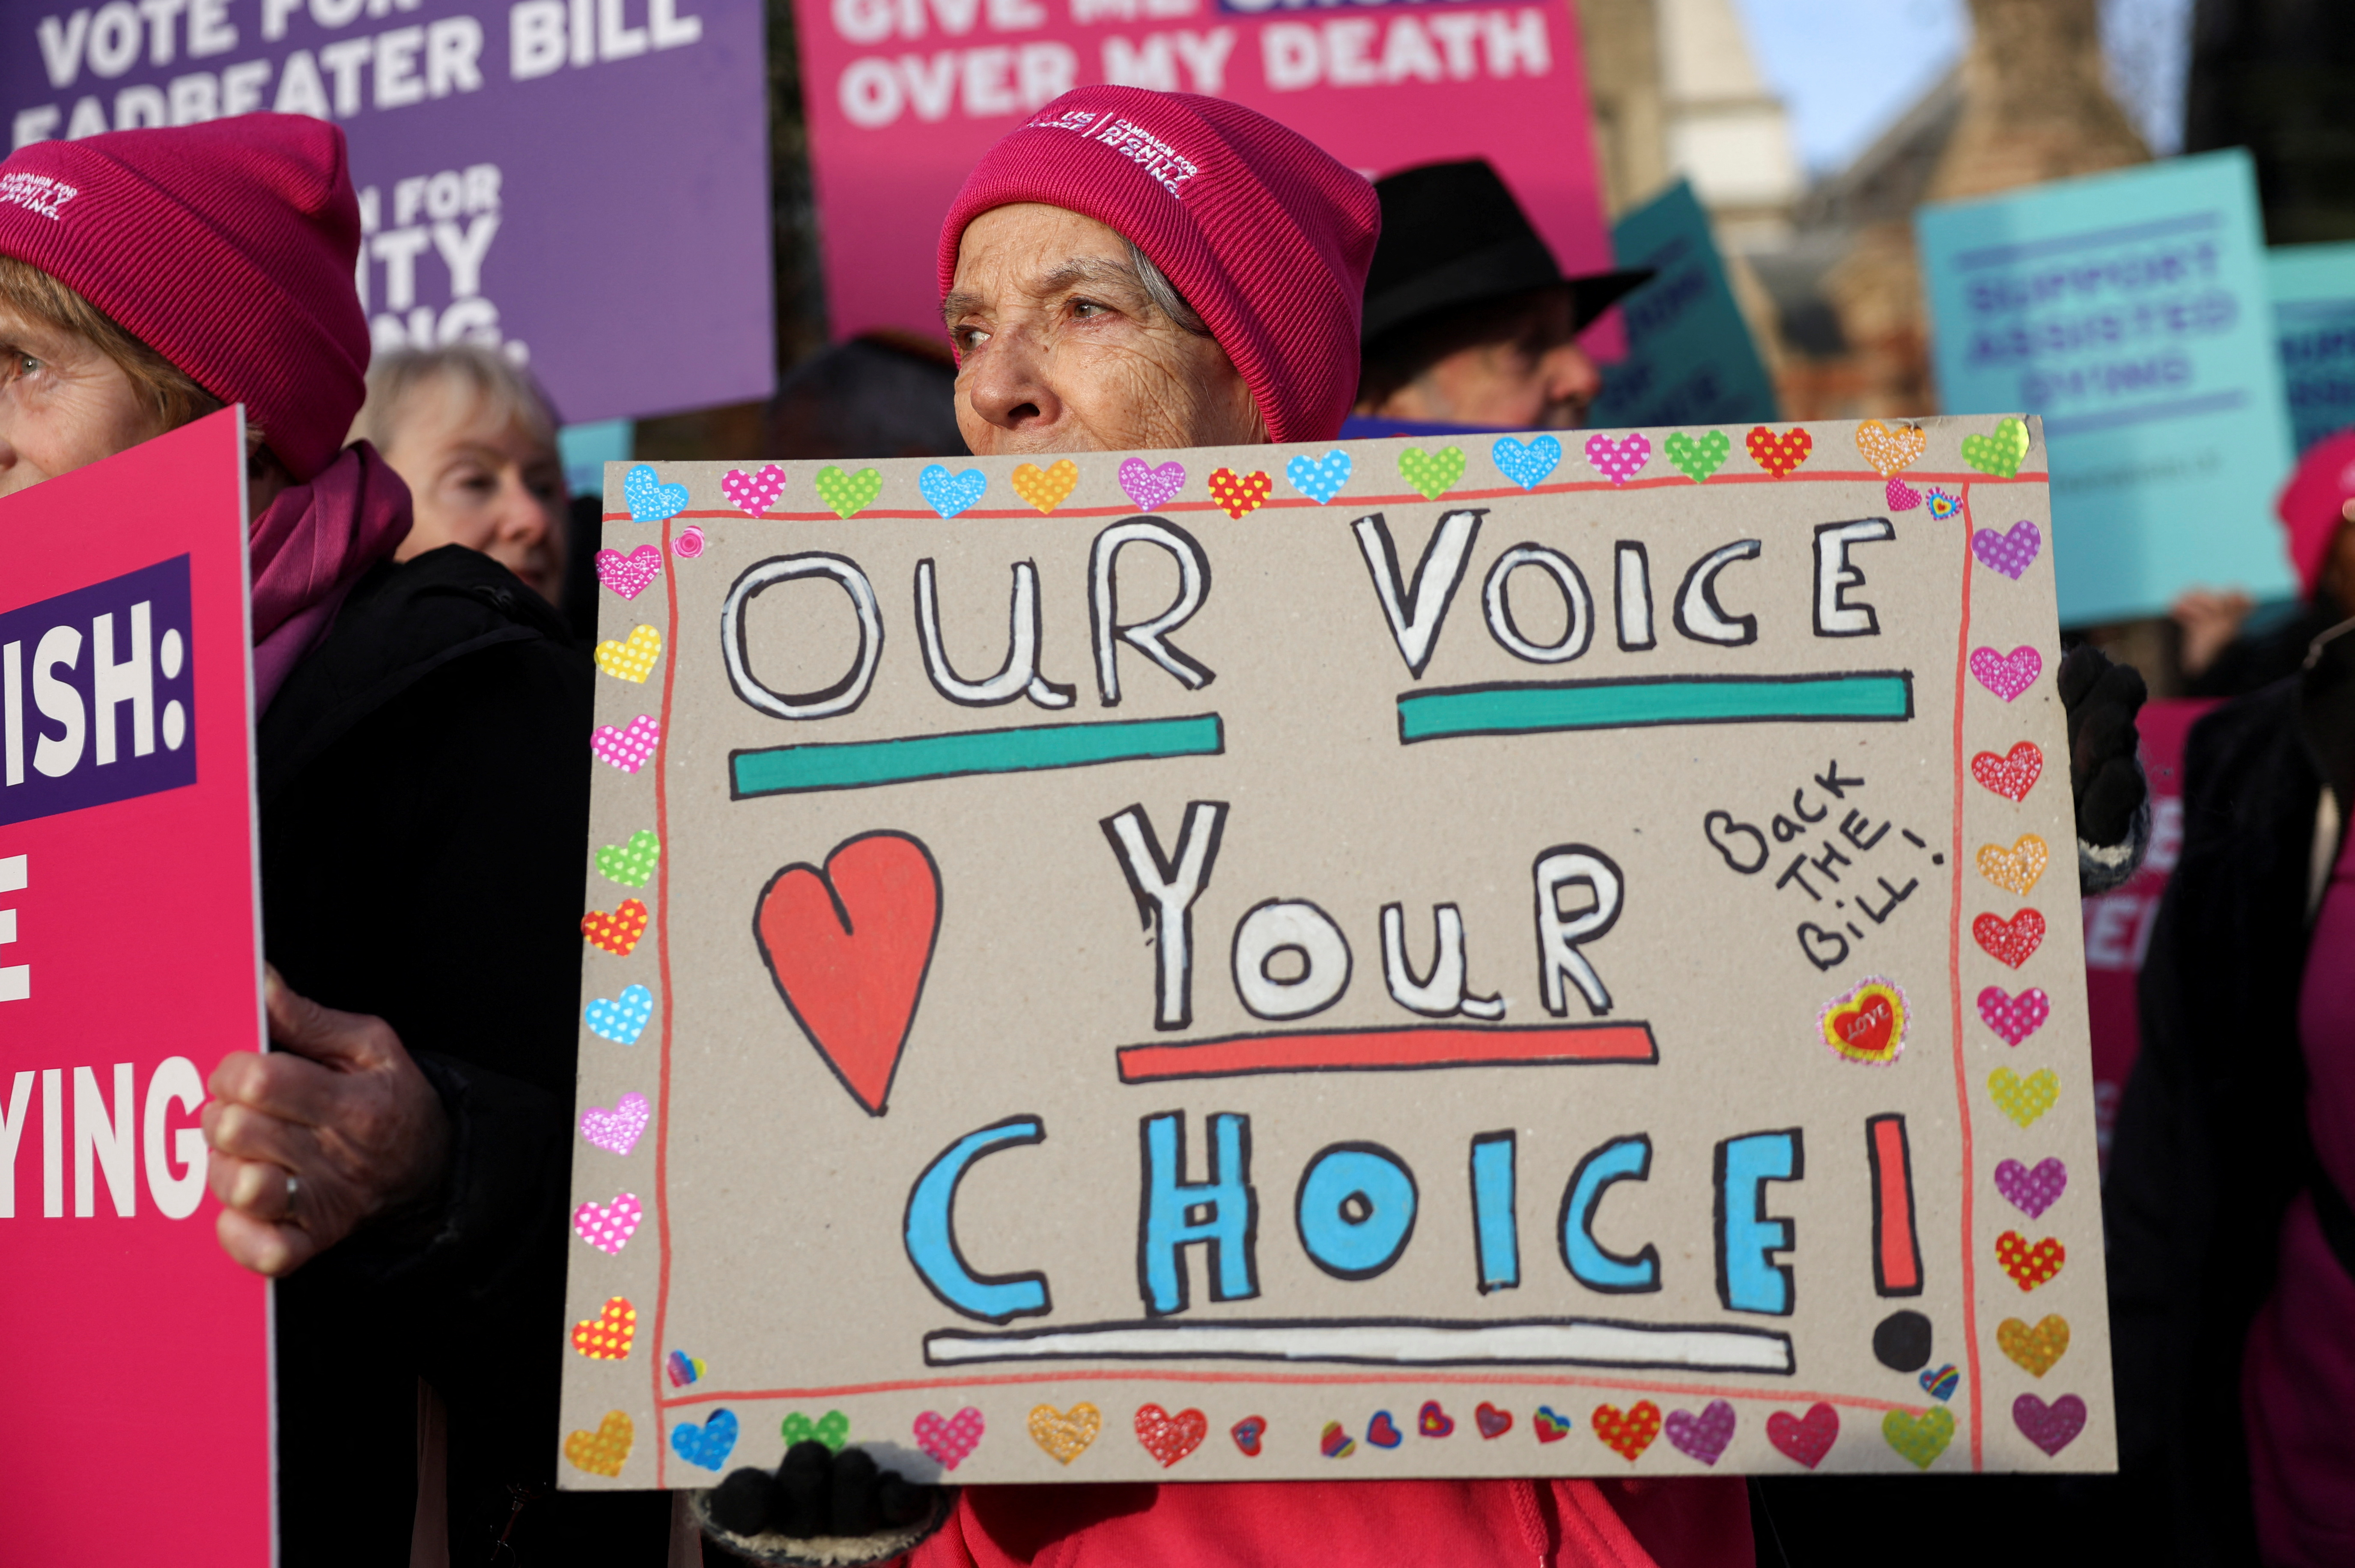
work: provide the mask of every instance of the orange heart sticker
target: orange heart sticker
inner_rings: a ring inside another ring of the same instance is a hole
[[[2009,850],[1992,842],[1979,847],[1976,854],[1977,867],[1987,880],[2018,895],[2026,896],[2045,871],[2050,860],[2048,845],[2038,834],[2022,834]]]
[[[2006,1319],[1998,1327],[1998,1339],[2004,1354],[2032,1375],[2041,1378],[2068,1351],[2071,1334],[2066,1319],[2058,1315],[2048,1315],[2032,1328],[2020,1319]]]
[[[1891,427],[1876,418],[1860,421],[1854,435],[1855,444],[1870,467],[1885,480],[1919,460],[1926,447],[1926,434],[1919,425],[1902,424]]]
[[[648,919],[648,909],[639,899],[626,899],[612,913],[592,909],[581,918],[581,929],[586,939],[593,946],[619,957],[628,957],[645,930]]]
[[[1209,475],[1209,487],[1214,502],[1232,518],[1237,520],[1261,505],[1272,493],[1272,480],[1266,472],[1256,471],[1247,475],[1239,475],[1230,468],[1220,467]]]
[[[619,1476],[632,1449],[634,1434],[632,1419],[623,1410],[608,1411],[595,1432],[576,1429],[566,1436],[563,1448],[568,1462],[585,1472],[610,1477]]]
[[[590,1359],[625,1360],[630,1353],[634,1333],[636,1309],[627,1298],[618,1296],[608,1298],[598,1318],[576,1322],[571,1331],[571,1341],[577,1351]]]
[[[1078,467],[1071,459],[1062,459],[1045,469],[1028,462],[1018,465],[1011,474],[1011,485],[1018,496],[1043,514],[1052,513],[1072,492],[1078,481]]]
[[[1902,1051],[1908,1012],[1902,991],[1888,980],[1870,978],[1826,1005],[1819,1015],[1819,1026],[1826,1044],[1845,1060],[1877,1065],[1894,1062]]]

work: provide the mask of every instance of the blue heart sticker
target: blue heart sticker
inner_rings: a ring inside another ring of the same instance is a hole
[[[1525,443],[1511,437],[1499,437],[1492,447],[1492,461],[1504,476],[1525,491],[1532,489],[1553,472],[1561,461],[1562,450],[1559,440],[1551,435],[1540,435]]]
[[[1347,484],[1352,474],[1353,461],[1348,452],[1335,448],[1319,459],[1302,455],[1291,458],[1286,466],[1286,475],[1295,488],[1322,504],[1327,503]]]
[[[633,521],[642,523],[663,522],[682,513],[689,503],[688,490],[683,483],[661,483],[654,468],[643,463],[633,466],[624,475],[623,494]]]
[[[985,475],[978,469],[968,469],[953,476],[943,464],[934,463],[924,468],[919,475],[919,488],[925,500],[944,519],[953,518],[978,503],[987,486]]]
[[[595,998],[584,1011],[584,1019],[591,1032],[622,1045],[634,1045],[650,1020],[653,1004],[652,992],[643,985],[634,984],[624,989],[617,999]]]
[[[673,1426],[670,1444],[679,1457],[691,1464],[715,1471],[721,1468],[735,1446],[739,1434],[739,1421],[732,1410],[721,1409],[714,1411],[704,1424],[698,1425],[687,1421]]]

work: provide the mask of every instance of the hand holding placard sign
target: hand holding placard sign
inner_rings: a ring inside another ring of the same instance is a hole
[[[1077,455],[1056,484],[1035,463],[876,464],[855,496],[840,473],[792,463],[761,517],[729,503],[753,462],[611,471],[608,528],[663,556],[650,592],[605,599],[610,642],[658,634],[651,669],[601,676],[592,861],[645,906],[643,935],[586,945],[571,1319],[636,1313],[626,1355],[567,1353],[568,1484],[706,1485],[820,1419],[911,1477],[1011,1480],[2107,1467],[2111,1443],[2083,1018],[2041,441],[2032,421],[1605,432],[1534,469],[1523,439]]]

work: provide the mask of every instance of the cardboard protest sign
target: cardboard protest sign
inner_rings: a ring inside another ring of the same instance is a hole
[[[862,1445],[914,1478],[989,1481],[2108,1467],[2114,1457],[2074,857],[2041,435],[2009,418],[1550,435],[925,463],[613,465],[603,583],[561,1474],[567,1486],[705,1486],[808,1435]]]
[[[1438,6],[1417,0],[1358,0],[1344,12],[1270,0],[799,0],[794,9],[831,330],[838,339],[881,327],[939,334],[939,287],[933,270],[941,223],[966,175],[989,145],[1074,86],[1110,83],[1225,98],[1268,114],[1370,177],[1418,164],[1481,156],[1496,166],[1566,272],[1608,270],[1612,253],[1594,164],[1576,14],[1563,0],[1475,0]],[[1097,132],[1180,186],[1200,149],[1171,148],[1151,126],[1121,123]],[[1620,351],[1616,325],[1606,320],[1592,341],[1611,357]]]
[[[2269,503],[2290,470],[2291,450],[2253,167],[2245,151],[2231,150],[2034,187],[1987,200],[1923,207],[1917,218],[1942,407],[1957,414],[2024,408],[2041,414],[2051,447],[2060,616],[2073,626],[2161,613],[2186,588],[2237,586],[2261,597],[2291,595],[2296,587]]]
[[[2326,436],[2355,425],[2355,244],[2275,247],[2266,253],[2266,273],[2296,448],[2301,453]]]
[[[12,1418],[0,1427],[0,1507],[12,1561],[248,1564],[271,1561],[273,1534],[269,1286],[229,1262],[218,1246],[198,1110],[219,1057],[262,1042],[248,660],[243,426],[234,408],[1,501],[0,505],[0,1224],[10,1280],[0,1311],[0,1372]],[[113,1531],[124,1498],[123,1466],[102,1457],[139,1455],[137,1524]]]
[[[526,0],[493,6],[458,0],[195,0],[195,4],[59,3],[0,10],[0,113],[14,146],[108,131],[187,124],[258,111],[310,114],[345,130],[366,235],[357,281],[378,350],[470,341],[497,345],[527,363],[568,422],[641,416],[769,396],[774,381],[763,9],[757,0]]]
[[[1627,297],[1621,308],[1629,347],[1626,357],[1606,372],[1602,391],[1590,410],[1592,422],[1604,426],[1639,426],[1771,420],[1778,415],[1774,387],[1728,283],[1708,218],[1687,181],[1679,181],[1653,200],[1620,217],[1612,233],[1618,265],[1653,269],[1656,277]]]

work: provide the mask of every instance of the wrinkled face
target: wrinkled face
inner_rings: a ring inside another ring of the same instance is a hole
[[[0,495],[5,495],[123,451],[163,431],[163,420],[120,365],[80,334],[28,319],[0,304]]]
[[[1565,290],[1546,301],[1536,322],[1517,340],[1472,345],[1439,359],[1373,412],[1391,418],[1427,420],[1493,429],[1575,429],[1584,424],[1589,406],[1601,389],[1600,371],[1573,339],[1570,297]]]
[[[556,448],[465,385],[445,376],[418,385],[397,412],[394,436],[383,455],[413,493],[414,525],[395,555],[401,561],[453,543],[489,555],[553,604],[563,578],[567,495]]]
[[[976,456],[1265,442],[1268,438],[1253,397],[1225,353],[1211,337],[1188,332],[1155,305],[1134,270],[1123,238],[1102,223],[1042,204],[1017,204],[986,212],[968,225],[961,239],[953,289],[943,304],[943,317],[959,358],[955,411],[965,441]]]

